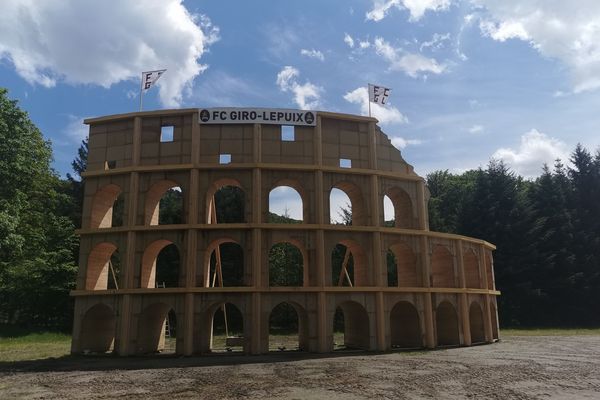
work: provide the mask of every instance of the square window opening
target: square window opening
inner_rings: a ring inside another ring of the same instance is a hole
[[[284,141],[288,141],[292,142],[295,141],[295,128],[294,126],[286,125],[282,125],[281,128],[281,140]]]
[[[160,142],[173,142],[174,140],[174,126],[161,126],[161,131]]]
[[[351,163],[352,165],[351,159],[340,159],[339,166],[342,168],[351,168]]]
[[[219,163],[222,164],[227,164],[231,163],[231,154],[220,154],[219,159]]]

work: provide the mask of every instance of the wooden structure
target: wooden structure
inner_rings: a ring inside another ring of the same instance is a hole
[[[72,353],[114,351],[122,356],[159,351],[164,341],[165,322],[170,311],[177,317],[170,322],[176,333],[176,354],[189,355],[211,352],[213,315],[227,303],[236,306],[243,318],[243,351],[248,354],[268,353],[270,312],[285,301],[297,311],[300,348],[312,352],[328,352],[333,350],[333,320],[337,308],[344,312],[346,345],[379,352],[398,347],[427,347],[492,342],[499,336],[492,253],[494,246],[482,240],[429,231],[427,209],[428,193],[423,179],[416,174],[372,118],[316,111],[316,126],[295,126],[293,141],[282,141],[280,125],[252,124],[200,124],[198,108],[124,114],[89,119],[89,151],[82,225],[79,274],[74,292],[75,308]],[[272,246],[285,241],[298,247],[303,257],[302,287],[269,287],[268,253]],[[243,248],[242,285],[231,287],[219,284],[211,274],[211,254],[232,241]],[[303,203],[303,220],[301,224],[268,223],[269,197],[271,190],[284,184],[298,191]],[[245,192],[243,221],[233,223],[215,223],[213,196],[223,186],[237,186]],[[156,260],[162,249],[174,243],[181,255],[177,287],[156,287]],[[159,225],[159,201],[173,187],[180,188],[183,201],[182,224]],[[352,226],[330,224],[330,192],[334,187],[346,192],[352,203]],[[347,258],[338,277],[332,275],[332,251],[338,243],[345,245]],[[386,194],[395,206],[394,227],[384,226],[383,203]],[[386,259],[389,250],[395,255],[397,279],[389,280]],[[121,226],[113,226],[113,208],[120,197],[123,210]],[[121,259],[114,278],[110,262],[117,252]],[[171,126],[173,139],[161,140],[161,130]],[[352,277],[346,275],[349,256],[353,259]]]

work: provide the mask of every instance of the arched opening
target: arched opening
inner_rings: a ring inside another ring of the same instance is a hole
[[[244,330],[243,325],[243,316],[241,312],[236,306],[231,303],[225,303],[216,306],[212,315],[211,351],[216,352],[244,352],[245,339],[243,335]]]
[[[299,287],[304,286],[305,281],[304,277],[305,271],[305,258],[303,253],[300,249],[298,245],[291,242],[281,242],[272,246],[269,252],[269,286],[294,286]]]
[[[268,221],[274,223],[302,223],[304,215],[304,204],[302,195],[297,185],[292,186],[290,182],[285,181],[288,185],[283,184],[281,181],[279,186],[272,189],[269,194],[269,212]]]
[[[409,229],[414,228],[414,219],[412,202],[407,192],[398,187],[389,188],[386,193],[393,205],[394,213],[394,226],[398,228],[404,228]]]
[[[423,344],[419,317],[417,309],[410,303],[406,301],[399,301],[392,309],[390,313],[391,347],[394,348],[420,348]]]
[[[220,223],[245,223],[245,194],[241,185],[237,180],[231,179],[221,179],[212,184],[207,194],[206,206],[207,223],[211,224]]]
[[[123,225],[124,201],[121,188],[114,184],[108,184],[97,191],[93,198],[90,223],[90,228],[107,228],[121,226]]]
[[[207,257],[205,261],[205,274],[204,287],[237,287],[245,285],[244,278],[244,252],[241,246],[236,242],[230,239],[222,239],[213,242],[206,251]]]
[[[80,349],[84,354],[91,353],[104,353],[114,350],[114,345],[116,322],[116,318],[112,309],[108,306],[104,304],[96,304],[89,309],[85,314],[82,320],[80,339]]]
[[[386,227],[394,227],[395,225],[395,215],[394,206],[389,196],[385,195],[384,194],[383,203],[384,225]]]
[[[366,225],[366,214],[361,189],[356,185],[349,182],[341,182],[334,185],[330,192],[329,200],[330,224],[357,225]]]
[[[334,349],[355,349],[370,350],[370,338],[369,317],[364,307],[359,303],[352,301],[347,301],[340,304],[336,309],[334,316],[333,326],[334,338]]]
[[[436,322],[437,340],[438,346],[460,345],[458,319],[456,311],[454,307],[451,303],[444,301],[437,307],[436,316]]]
[[[472,249],[468,249],[463,255],[463,259],[465,275],[465,282],[467,288],[481,288],[480,283],[478,261],[477,255],[475,253]]]
[[[183,193],[181,187],[175,182],[167,180],[155,183],[146,194],[145,219],[145,225],[180,224],[184,222],[184,215]]]
[[[493,260],[490,252],[485,257],[485,263],[487,279],[487,287],[489,290],[493,290],[495,286],[494,284],[493,265]]]
[[[269,351],[306,351],[308,348],[308,333],[307,318],[305,310],[297,304],[282,302],[272,309],[269,319]]]
[[[388,280],[388,286],[411,287],[415,287],[419,286],[419,282],[417,272],[417,259],[415,254],[410,246],[406,242],[400,241],[391,245],[388,252],[388,271],[390,271],[390,262],[394,262],[396,267],[397,272],[396,285],[390,285]]]
[[[490,305],[491,318],[492,326],[492,336],[494,340],[498,340],[499,338],[499,333],[498,329],[499,327],[498,316],[496,307],[493,303],[491,304]]]
[[[140,288],[154,288],[179,287],[179,282],[181,261],[179,250],[175,244],[168,240],[157,240],[149,245],[145,251],[142,260],[142,265],[140,277]]]
[[[366,266],[366,257],[360,245],[354,241],[348,240],[344,240],[337,244],[333,249],[331,255],[332,286],[347,286],[351,287],[358,286],[369,286],[369,281],[368,272]]]
[[[137,343],[136,354],[160,353],[167,354],[176,352],[177,336],[177,320],[175,311],[169,305],[162,303],[156,303],[145,308],[140,315],[138,320]]]
[[[95,246],[89,254],[87,265],[85,290],[96,290],[119,289],[120,277],[120,258],[116,245],[107,242],[103,242]]]
[[[330,224],[341,225],[352,225],[352,204],[349,198],[346,193],[341,190],[336,188],[332,188],[330,195]]]
[[[485,336],[483,314],[481,307],[477,302],[473,302],[470,307],[469,312],[470,329],[471,335],[471,339],[472,343],[481,343],[485,342]]]
[[[438,287],[451,288],[456,287],[454,276],[453,256],[445,246],[439,245],[435,245],[431,258],[432,287]]]

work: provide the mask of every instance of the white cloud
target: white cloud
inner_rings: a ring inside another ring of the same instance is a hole
[[[367,40],[363,41],[359,41],[359,48],[361,49],[365,49],[370,47],[371,43]]]
[[[306,56],[310,58],[314,58],[324,62],[325,58],[322,52],[314,49],[309,50],[307,49],[301,49],[301,55]]]
[[[396,108],[389,104],[385,107],[372,103],[371,106],[371,115],[379,120],[380,124],[390,124],[397,123],[399,124],[408,123],[408,119]],[[368,115],[369,105],[367,87],[360,87],[345,94],[344,99],[351,103],[360,105],[362,115]]]
[[[19,75],[31,84],[52,87],[58,83],[98,85],[107,88],[116,83],[127,80],[139,81],[142,71],[163,68],[169,69],[158,82],[160,99],[163,105],[176,106],[181,103],[184,92],[191,87],[193,80],[207,67],[198,61],[210,45],[218,39],[218,30],[206,16],[190,14],[179,0],[146,0],[138,2],[125,2],[117,0],[108,0],[100,2],[84,2],[76,0],[46,1],[23,0],[4,4],[0,16],[0,57],[10,61]]]
[[[88,137],[89,127],[83,123],[84,118],[79,117],[74,115],[67,115],[68,121],[67,126],[63,129],[63,133],[68,137],[70,142],[77,143],[77,144]]]
[[[410,145],[419,145],[423,143],[422,140],[416,139],[407,139],[397,136],[393,137],[391,137],[391,142],[393,146],[400,150]]]
[[[344,38],[344,42],[351,48],[353,48],[355,44],[354,41],[354,40],[349,34],[345,33]]]
[[[483,132],[484,128],[482,125],[479,125],[477,124],[472,126],[468,129],[469,133],[473,134],[477,134]]]
[[[517,38],[516,39],[528,40],[529,36],[522,25],[518,22],[510,21],[496,22],[488,20],[481,20],[479,26],[483,34],[490,37],[495,40],[503,42],[509,39]]]
[[[480,25],[483,34],[501,42],[513,38],[527,41],[544,56],[560,60],[570,68],[573,91],[578,92],[600,89],[600,26],[600,2],[596,0],[564,1],[516,0],[495,1],[490,0],[471,0],[475,5],[484,7],[487,11],[482,15]]]
[[[518,149],[504,148],[498,149],[491,157],[502,160],[521,175],[527,177],[532,177],[539,176],[541,172],[543,163],[552,165],[556,159],[568,160],[569,152],[565,143],[555,138],[552,138],[534,129],[522,135]]]
[[[410,14],[409,20],[413,22],[417,21],[422,18],[426,11],[430,10],[436,12],[448,9],[451,3],[451,0],[373,0],[373,9],[366,14],[366,18],[369,20],[378,21],[382,20],[389,12],[391,8],[403,9],[407,9]]]
[[[445,71],[446,67],[444,64],[439,64],[435,59],[426,57],[419,54],[405,52],[401,49],[397,49],[393,47],[381,37],[376,37],[374,43],[376,53],[390,63],[389,69],[393,71],[401,71],[414,78],[418,77],[422,73],[427,73],[440,74]]]
[[[432,52],[438,50],[444,47],[446,41],[450,41],[450,33],[443,34],[435,33],[430,41],[426,41],[421,44],[419,48],[421,52],[427,48],[431,48]]]
[[[276,82],[282,92],[292,92],[294,95],[294,100],[301,109],[314,109],[319,107],[320,103],[320,95],[323,90],[324,89],[313,84],[308,81],[303,84],[298,83],[299,71],[292,66],[285,66],[277,75]]]

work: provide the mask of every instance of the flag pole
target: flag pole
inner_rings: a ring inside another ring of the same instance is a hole
[[[369,89],[370,91],[370,84],[368,84],[367,88],[368,104],[368,109],[369,117],[371,117],[371,103]]]
[[[143,75],[142,73],[142,77],[140,85],[140,107],[139,111],[141,112],[142,111],[143,99]]]

